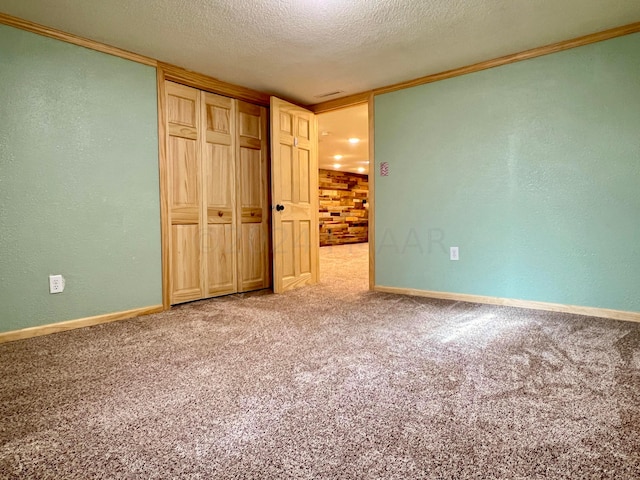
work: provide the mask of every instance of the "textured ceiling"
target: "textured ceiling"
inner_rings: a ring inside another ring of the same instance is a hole
[[[633,22],[640,20],[640,0],[251,0],[154,0],[142,1],[120,0],[0,0],[0,11],[19,17],[151,57],[224,80],[308,104],[321,102],[315,95],[338,90],[345,92],[330,99],[352,94]]]

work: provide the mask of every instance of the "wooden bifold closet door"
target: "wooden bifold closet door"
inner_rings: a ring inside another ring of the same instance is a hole
[[[171,304],[270,287],[267,140],[267,113],[266,108],[166,81],[167,181],[165,192],[168,197],[170,233],[168,242],[170,264],[164,267],[169,269]]]

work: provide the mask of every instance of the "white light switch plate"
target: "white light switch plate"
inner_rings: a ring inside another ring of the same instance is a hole
[[[459,249],[456,245],[456,247],[450,247],[450,260],[454,260],[455,261],[459,260]]]

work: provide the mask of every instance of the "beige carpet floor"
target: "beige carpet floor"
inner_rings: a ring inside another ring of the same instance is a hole
[[[278,296],[265,293],[233,296],[189,304],[158,315],[0,345],[0,478],[5,479],[458,479],[640,479],[640,324],[534,311],[433,300],[367,292],[366,245],[322,248],[322,284]]]

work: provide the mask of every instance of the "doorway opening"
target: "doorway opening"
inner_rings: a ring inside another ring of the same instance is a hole
[[[369,287],[369,211],[370,199],[369,176],[370,155],[369,140],[369,105],[366,103],[317,114],[318,130],[318,168],[320,267],[320,281],[327,283],[341,283],[348,279],[351,282],[356,281],[365,291]]]

